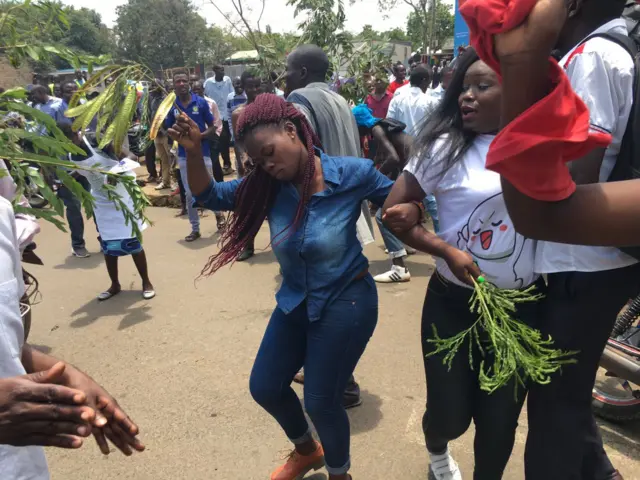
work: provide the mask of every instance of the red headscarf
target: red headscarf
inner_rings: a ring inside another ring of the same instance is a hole
[[[565,163],[582,157],[594,149],[608,146],[612,140],[609,134],[589,131],[590,117],[587,107],[573,90],[566,74],[554,59],[550,58],[549,76],[554,87],[551,93],[515,119],[501,131],[492,144],[487,157],[486,167],[502,175],[519,190],[528,196],[539,200],[556,201],[565,199],[573,193],[576,187]],[[483,61],[500,74],[500,65],[493,49],[493,36],[513,29],[524,22],[538,0],[461,0],[460,12],[469,26],[472,44]]]

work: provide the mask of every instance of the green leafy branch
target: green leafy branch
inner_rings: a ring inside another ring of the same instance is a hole
[[[556,372],[564,365],[577,362],[573,357],[577,352],[554,349],[552,337],[545,339],[539,331],[513,317],[519,304],[539,301],[544,296],[535,292],[535,285],[523,290],[500,289],[480,278],[478,282],[474,281],[474,292],[469,302],[471,311],[478,314],[478,319],[468,328],[449,338],[442,338],[438,335],[437,328],[433,324],[433,337],[425,340],[435,348],[426,357],[444,353],[443,362],[450,369],[455,356],[467,341],[469,362],[474,369],[474,346],[482,357],[478,374],[481,389],[491,393],[504,386],[514,378],[516,395],[518,386],[525,388],[528,382],[543,384],[549,383],[551,375]]]

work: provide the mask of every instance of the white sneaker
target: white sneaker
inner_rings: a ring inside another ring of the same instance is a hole
[[[374,277],[374,281],[380,283],[391,283],[406,282],[410,281],[411,277],[408,269],[396,265],[392,265],[391,270],[382,274],[378,275]]]
[[[462,480],[462,476],[458,466],[454,459],[452,457],[448,449],[445,453],[437,455],[430,453],[429,480]]]
[[[155,187],[155,190],[161,190],[170,188],[170,187],[166,185],[162,182]]]

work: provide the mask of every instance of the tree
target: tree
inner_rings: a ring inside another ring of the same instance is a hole
[[[55,175],[80,201],[89,217],[93,208],[94,199],[69,173],[67,169],[75,169],[76,165],[64,159],[71,153],[82,154],[82,150],[69,140],[50,116],[26,104],[27,90],[17,87],[0,93],[0,161],[5,161],[17,188],[17,194],[14,200],[14,210],[18,213],[28,213],[51,222],[63,230],[64,205],[44,179]],[[0,52],[8,57],[12,65],[18,66],[28,59],[35,61],[50,60],[54,57],[61,57],[77,68],[82,61],[89,65],[106,62],[107,58],[79,55],[63,45],[43,41],[69,28],[70,23],[64,11],[59,4],[47,1],[37,2],[26,1],[4,6],[0,18]],[[120,69],[113,65],[87,80],[86,89],[96,85],[105,75],[121,73],[109,88],[97,98],[78,108],[103,112],[100,123],[107,128],[105,136],[119,137],[124,135],[135,109],[136,92],[134,87],[127,89],[127,70],[139,67],[127,67]],[[144,218],[143,208],[150,202],[132,178],[109,172],[99,171],[110,178],[109,184],[104,187],[110,199],[116,203],[131,226],[135,235],[141,234],[133,218]],[[36,184],[53,209],[34,209],[23,207],[18,203],[28,183]],[[130,211],[115,190],[115,183],[121,183],[134,201],[134,212]],[[127,92],[125,101],[113,94],[117,87]],[[75,129],[88,126],[82,122],[74,122]],[[79,95],[75,95],[71,102],[71,106],[78,103]],[[94,107],[110,104],[109,110]],[[34,165],[40,169],[30,168]]]
[[[106,61],[106,57],[98,59],[95,57],[110,53],[111,48],[108,31],[95,11],[87,9],[76,10],[54,2],[21,2],[11,1],[0,4],[0,54],[5,54],[14,67],[28,59],[35,67],[36,71],[49,70],[54,66],[79,68],[81,64],[91,63],[96,60]]]
[[[429,47],[434,50],[438,49],[444,44],[445,40],[453,35],[454,20],[454,16],[452,12],[452,7],[440,0],[378,0],[378,6],[381,11],[389,11],[395,8],[401,2],[410,6],[413,10],[408,18],[407,31],[407,35],[414,45],[414,48],[422,47],[425,52]],[[433,9],[435,5],[435,29],[434,27]]]
[[[382,33],[391,41],[410,41],[408,34],[401,28],[397,27],[393,29]]]
[[[407,35],[412,42],[416,47],[421,46],[426,53],[426,48],[430,46],[435,50],[442,47],[447,39],[453,36],[454,32],[454,15],[450,6],[442,2],[442,0],[437,0],[436,8],[435,29],[435,33],[432,34],[433,19],[431,7],[426,12],[415,10],[409,14],[407,25]]]
[[[193,65],[209,54],[207,28],[205,19],[199,15],[190,0],[130,0],[125,4],[116,8],[118,16],[114,30],[116,35],[119,55],[123,58],[144,64],[154,70],[162,68]]]

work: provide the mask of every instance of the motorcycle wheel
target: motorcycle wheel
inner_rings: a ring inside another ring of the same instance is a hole
[[[29,195],[28,202],[31,207],[37,209],[41,209],[47,206],[48,202],[44,197],[37,193]]]
[[[619,378],[604,375],[604,370],[600,369],[592,393],[592,407],[595,415],[607,420],[618,423],[623,422],[636,421],[640,420],[640,387],[630,383],[626,389]]]

